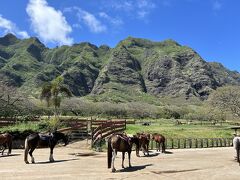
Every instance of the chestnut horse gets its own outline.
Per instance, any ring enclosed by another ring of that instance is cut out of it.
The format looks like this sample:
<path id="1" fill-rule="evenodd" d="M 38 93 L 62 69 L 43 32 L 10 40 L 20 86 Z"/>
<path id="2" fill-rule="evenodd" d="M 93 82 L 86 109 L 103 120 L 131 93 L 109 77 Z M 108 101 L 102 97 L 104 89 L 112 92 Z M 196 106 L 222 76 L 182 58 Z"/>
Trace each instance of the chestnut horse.
<path id="1" fill-rule="evenodd" d="M 3 147 L 2 154 L 3 155 L 6 148 L 8 147 L 8 151 L 7 155 L 11 154 L 12 146 L 12 141 L 13 137 L 12 135 L 8 133 L 3 133 L 5 134 L 0 134 L 0 145 L 4 146 Z"/>
<path id="2" fill-rule="evenodd" d="M 111 168 L 112 165 L 112 172 L 115 172 L 116 170 L 114 164 L 115 159 L 118 151 L 121 152 L 122 152 L 122 168 L 124 168 L 125 151 L 126 152 L 128 153 L 129 164 L 129 167 L 131 167 L 131 162 L 130 160 L 132 148 L 133 142 L 136 146 L 136 155 L 139 156 L 139 141 L 138 137 L 134 136 L 135 137 L 129 137 L 123 134 L 113 134 L 108 140 L 108 150 L 107 154 L 108 162 L 108 168 Z"/>
<path id="3" fill-rule="evenodd" d="M 149 155 L 149 146 L 150 138 L 150 134 L 141 133 L 137 133 L 137 137 L 139 138 L 139 142 L 140 148 L 142 149 L 144 156 L 145 154 Z"/>
<path id="4" fill-rule="evenodd" d="M 31 134 L 26 138 L 25 143 L 25 151 L 24 160 L 27 165 L 28 163 L 28 152 L 31 157 L 31 162 L 34 163 L 36 163 L 32 154 L 35 149 L 35 148 L 39 147 L 43 148 L 46 147 L 50 147 L 50 154 L 49 161 L 52 162 L 54 161 L 53 156 L 53 150 L 58 141 L 62 139 L 65 144 L 65 147 L 68 143 L 68 137 L 64 134 L 60 132 L 56 131 L 55 132 L 48 134 L 43 134 L 37 133 Z"/>
<path id="5" fill-rule="evenodd" d="M 157 151 L 160 151 L 160 144 L 162 144 L 162 153 L 166 152 L 165 151 L 165 137 L 162 135 L 157 133 L 153 133 L 155 134 L 152 134 L 152 140 L 154 140 L 157 144 Z"/>

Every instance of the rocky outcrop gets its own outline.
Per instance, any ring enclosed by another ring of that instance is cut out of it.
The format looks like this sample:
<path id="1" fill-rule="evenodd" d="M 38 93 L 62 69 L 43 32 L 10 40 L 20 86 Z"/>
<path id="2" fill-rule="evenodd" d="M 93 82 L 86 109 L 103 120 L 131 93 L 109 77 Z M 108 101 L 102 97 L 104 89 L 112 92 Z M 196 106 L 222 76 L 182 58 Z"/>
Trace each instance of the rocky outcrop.
<path id="1" fill-rule="evenodd" d="M 179 44 L 173 40 L 168 40 L 161 42 L 154 42 L 149 40 L 129 37 L 121 42 L 114 48 L 103 45 L 98 47 L 90 43 L 85 42 L 71 46 L 62 46 L 51 49 L 47 48 L 36 38 L 31 38 L 22 40 L 18 39 L 12 34 L 9 34 L 4 37 L 0 38 L 0 73 L 1 81 L 4 81 L 11 85 L 18 87 L 22 90 L 27 90 L 30 92 L 37 91 L 45 82 L 53 80 L 56 76 L 60 75 L 64 76 L 64 83 L 67 84 L 75 96 L 96 95 L 107 93 L 114 93 L 118 92 L 123 94 L 131 92 L 131 96 L 145 93 L 157 96 L 183 96 L 187 98 L 194 96 L 204 99 L 208 97 L 209 93 L 218 87 L 226 85 L 240 85 L 240 73 L 228 70 L 220 64 L 214 62 L 210 63 L 203 60 L 200 55 L 190 48 Z"/>

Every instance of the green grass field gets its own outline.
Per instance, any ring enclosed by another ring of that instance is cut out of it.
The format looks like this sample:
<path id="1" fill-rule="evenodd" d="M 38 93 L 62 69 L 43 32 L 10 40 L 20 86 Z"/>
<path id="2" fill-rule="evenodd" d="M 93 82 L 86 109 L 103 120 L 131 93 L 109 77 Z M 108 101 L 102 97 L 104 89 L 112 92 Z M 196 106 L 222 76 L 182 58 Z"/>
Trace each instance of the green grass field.
<path id="1" fill-rule="evenodd" d="M 164 135 L 165 137 L 170 138 L 232 138 L 233 136 L 233 130 L 230 129 L 231 126 L 225 123 L 221 126 L 220 124 L 214 125 L 209 124 L 207 125 L 202 125 L 198 122 L 194 120 L 192 124 L 187 124 L 177 125 L 175 124 L 176 120 L 164 119 L 159 119 L 157 120 L 151 120 L 151 122 L 149 126 L 144 126 L 143 127 L 142 122 L 146 122 L 144 121 L 150 122 L 150 120 L 138 120 L 137 119 L 136 124 L 128 124 L 127 126 L 126 133 L 129 134 L 135 134 L 139 132 L 156 133 L 160 133 Z M 26 130 L 30 130 L 39 132 L 47 130 L 42 127 L 42 122 L 36 123 L 31 123 L 33 122 L 29 123 L 19 123 L 12 126 L 4 127 L 0 128 L 0 132 L 7 132 L 5 131 L 12 132 L 17 131 L 22 132 Z"/>
<path id="2" fill-rule="evenodd" d="M 231 126 L 226 124 L 220 125 L 203 125 L 199 124 L 195 125 L 192 124 L 188 125 L 189 124 L 175 125 L 175 124 L 173 120 L 160 120 L 153 123 L 152 123 L 148 126 L 143 126 L 141 123 L 132 125 L 127 125 L 127 128 L 126 133 L 129 134 L 135 134 L 138 132 L 156 133 L 160 133 L 164 135 L 168 138 L 231 138 L 234 131 L 230 129 Z"/>

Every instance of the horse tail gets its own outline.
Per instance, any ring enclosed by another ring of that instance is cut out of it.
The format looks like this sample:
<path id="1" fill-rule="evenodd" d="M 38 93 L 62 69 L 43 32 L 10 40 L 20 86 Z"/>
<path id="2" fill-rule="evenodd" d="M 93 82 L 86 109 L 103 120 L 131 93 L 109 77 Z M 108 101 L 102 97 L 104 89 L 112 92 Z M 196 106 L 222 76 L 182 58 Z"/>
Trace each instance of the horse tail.
<path id="1" fill-rule="evenodd" d="M 28 138 L 26 138 L 25 141 L 25 146 L 24 157 L 24 161 L 27 162 L 28 156 L 29 147 L 28 146 Z"/>
<path id="2" fill-rule="evenodd" d="M 111 144 L 111 138 L 109 138 L 108 141 L 108 149 L 107 153 L 108 161 L 108 168 L 111 168 L 112 158 L 112 154 L 113 150 Z"/>

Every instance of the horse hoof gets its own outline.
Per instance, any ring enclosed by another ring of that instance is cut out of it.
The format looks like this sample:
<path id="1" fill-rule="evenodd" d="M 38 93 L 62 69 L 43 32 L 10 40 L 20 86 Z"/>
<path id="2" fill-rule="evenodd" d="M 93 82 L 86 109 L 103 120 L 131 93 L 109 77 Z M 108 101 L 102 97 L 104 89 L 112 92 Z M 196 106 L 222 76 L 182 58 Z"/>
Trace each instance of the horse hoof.
<path id="1" fill-rule="evenodd" d="M 29 164 L 29 162 L 27 161 L 24 162 L 27 164 Z"/>
<path id="2" fill-rule="evenodd" d="M 112 172 L 116 172 L 116 171 L 115 167 L 113 170 L 112 168 Z"/>

